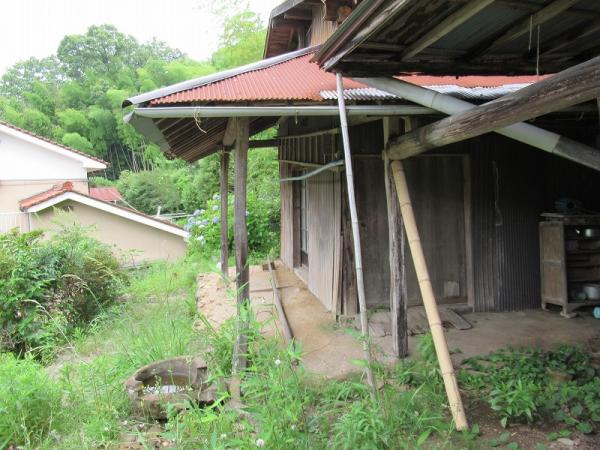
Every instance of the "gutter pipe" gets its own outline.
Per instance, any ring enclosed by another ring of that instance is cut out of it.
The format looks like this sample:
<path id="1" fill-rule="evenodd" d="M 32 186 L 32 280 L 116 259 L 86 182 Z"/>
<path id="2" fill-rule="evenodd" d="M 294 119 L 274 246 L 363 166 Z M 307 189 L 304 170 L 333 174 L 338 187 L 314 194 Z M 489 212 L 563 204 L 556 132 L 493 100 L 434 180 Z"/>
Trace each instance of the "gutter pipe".
<path id="1" fill-rule="evenodd" d="M 584 165 L 597 168 L 577 156 L 583 153 L 593 155 L 597 154 L 598 150 L 584 144 L 577 142 L 553 132 L 545 130 L 527 123 L 521 122 L 493 131 L 499 134 L 548 152 L 553 153 Z M 390 93 L 425 107 L 450 115 L 461 113 L 477 106 L 469 102 L 397 79 L 380 77 L 381 78 L 355 78 L 355 80 L 370 86 Z"/>
<path id="2" fill-rule="evenodd" d="M 339 111 L 337 106 L 240 106 L 231 107 L 214 106 L 210 107 L 144 107 L 135 109 L 132 114 L 141 117 L 158 119 L 167 118 L 219 118 L 242 117 L 273 117 L 306 116 L 337 116 Z M 347 115 L 352 116 L 395 116 L 436 114 L 434 109 L 411 105 L 352 105 L 347 107 Z M 126 115 L 126 120 L 130 119 Z"/>

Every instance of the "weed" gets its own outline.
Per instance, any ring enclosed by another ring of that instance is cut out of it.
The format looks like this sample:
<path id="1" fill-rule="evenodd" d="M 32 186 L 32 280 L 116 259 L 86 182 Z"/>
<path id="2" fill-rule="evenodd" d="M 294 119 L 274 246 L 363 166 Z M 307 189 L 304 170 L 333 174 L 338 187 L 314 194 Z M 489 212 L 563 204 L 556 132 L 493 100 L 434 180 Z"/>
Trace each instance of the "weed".
<path id="1" fill-rule="evenodd" d="M 600 383 L 595 370 L 590 364 L 588 356 L 579 348 L 562 345 L 553 351 L 545 352 L 537 349 L 503 350 L 491 354 L 486 357 L 471 358 L 465 361 L 459 375 L 463 385 L 468 387 L 476 397 L 483 397 L 500 416 L 502 425 L 506 426 L 512 421 L 522 421 L 531 422 L 542 417 L 546 417 L 585 433 L 594 432 L 594 423 L 600 422 Z M 552 375 L 556 373 L 561 374 L 560 382 L 552 382 Z"/>
<path id="2" fill-rule="evenodd" d="M 59 386 L 53 384 L 41 365 L 29 358 L 17 359 L 12 354 L 0 354 L 0 443 L 6 444 L 12 442 L 21 445 L 35 446 L 56 426 L 60 425 L 61 405 L 61 392 Z"/>

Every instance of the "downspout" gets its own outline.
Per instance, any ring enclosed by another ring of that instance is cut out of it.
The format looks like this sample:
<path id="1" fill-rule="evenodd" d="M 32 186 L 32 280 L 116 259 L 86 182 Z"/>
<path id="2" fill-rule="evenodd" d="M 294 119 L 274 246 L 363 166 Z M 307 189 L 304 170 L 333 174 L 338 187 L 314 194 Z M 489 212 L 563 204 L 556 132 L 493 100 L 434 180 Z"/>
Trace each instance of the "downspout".
<path id="1" fill-rule="evenodd" d="M 355 80 L 370 86 L 398 96 L 415 103 L 449 115 L 457 114 L 477 106 L 466 101 L 394 78 L 355 78 Z M 560 135 L 523 122 L 493 131 L 494 132 L 550 153 L 558 155 L 593 168 L 589 163 L 578 158 L 577 154 L 585 153 L 593 155 L 598 153 L 598 150 Z"/>
<path id="2" fill-rule="evenodd" d="M 354 187 L 352 157 L 351 153 L 345 102 L 344 98 L 343 79 L 341 73 L 336 73 L 336 82 L 340 122 L 344 152 L 349 207 L 350 211 L 354 249 L 355 268 L 356 272 L 360 322 L 361 322 L 362 344 L 364 356 L 367 363 L 366 372 L 372 400 L 375 401 L 375 387 L 372 369 L 372 359 L 370 345 L 363 273 L 360 234 L 358 222 L 356 203 Z"/>

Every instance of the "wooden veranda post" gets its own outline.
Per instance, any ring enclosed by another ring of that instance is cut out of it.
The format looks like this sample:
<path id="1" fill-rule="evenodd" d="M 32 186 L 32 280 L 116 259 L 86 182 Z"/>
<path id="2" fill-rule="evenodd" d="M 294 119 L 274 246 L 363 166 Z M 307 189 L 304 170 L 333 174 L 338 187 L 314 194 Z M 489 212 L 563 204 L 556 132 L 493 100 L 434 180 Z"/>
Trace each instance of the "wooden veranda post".
<path id="1" fill-rule="evenodd" d="M 388 226 L 390 281 L 390 298 L 391 330 L 393 349 L 396 358 L 405 358 L 408 354 L 407 311 L 405 287 L 405 256 L 404 245 L 405 239 L 401 213 L 397 198 L 390 166 L 390 161 L 384 151 L 384 178 L 387 208 Z M 384 144 L 388 140 L 390 133 L 390 118 L 384 118 Z"/>
<path id="2" fill-rule="evenodd" d="M 240 372 L 244 370 L 246 366 L 247 326 L 245 310 L 249 302 L 249 270 L 247 258 L 248 252 L 248 245 L 246 215 L 247 160 L 249 140 L 249 120 L 245 118 L 237 118 L 235 124 L 236 136 L 235 153 L 234 214 L 235 219 L 234 230 L 236 269 L 237 327 L 237 336 L 233 354 L 232 379 L 230 386 L 232 398 L 236 401 L 240 401 Z"/>
<path id="3" fill-rule="evenodd" d="M 229 159 L 229 152 L 223 149 L 220 155 L 220 199 L 221 203 L 220 214 L 221 250 L 221 256 L 220 260 L 221 266 L 221 270 L 223 277 L 228 278 L 228 259 L 229 255 L 228 248 L 228 181 Z"/>
<path id="4" fill-rule="evenodd" d="M 406 234 L 412 256 L 425 310 L 431 331 L 451 411 L 457 430 L 466 430 L 468 426 L 456 378 L 451 360 L 431 282 L 411 202 L 402 162 L 394 161 L 390 164 L 393 175 Z"/>

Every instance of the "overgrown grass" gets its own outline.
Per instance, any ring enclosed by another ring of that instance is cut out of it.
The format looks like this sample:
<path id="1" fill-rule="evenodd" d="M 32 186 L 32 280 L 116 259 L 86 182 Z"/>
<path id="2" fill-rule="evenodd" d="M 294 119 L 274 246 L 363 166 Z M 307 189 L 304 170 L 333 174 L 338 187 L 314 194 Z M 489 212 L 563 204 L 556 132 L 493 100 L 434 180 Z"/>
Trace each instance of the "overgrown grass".
<path id="1" fill-rule="evenodd" d="M 190 404 L 186 414 L 171 414 L 160 435 L 160 441 L 169 441 L 171 448 L 186 449 L 210 448 L 219 449 L 233 448 L 308 449 L 476 448 L 471 433 L 456 434 L 447 409 L 445 395 L 430 337 L 425 337 L 420 348 L 421 356 L 390 368 L 374 367 L 379 383 L 376 402 L 372 401 L 365 383 L 360 377 L 343 381 L 322 380 L 304 372 L 299 345 L 282 346 L 276 338 L 262 335 L 263 326 L 248 311 L 248 369 L 242 374 L 243 410 L 230 407 L 226 391 L 222 392 L 223 402 L 207 407 Z M 151 425 L 133 419 L 123 383 L 138 367 L 158 359 L 187 354 L 201 354 L 207 359 L 213 378 L 226 381 L 231 375 L 232 350 L 235 337 L 235 322 L 229 319 L 218 330 L 197 315 L 194 295 L 196 274 L 215 264 L 188 260 L 175 265 L 169 264 L 155 266 L 135 276 L 123 302 L 107 311 L 96 319 L 89 335 L 76 340 L 62 353 L 60 369 L 53 382 L 45 378 L 44 370 L 39 364 L 30 369 L 38 380 L 39 391 L 55 402 L 57 391 L 60 399 L 60 408 L 42 408 L 51 416 L 33 420 L 26 430 L 18 427 L 2 432 L 0 443 L 9 442 L 29 448 L 91 449 L 116 447 L 126 434 L 137 435 L 139 443 L 151 438 L 145 432 Z M 21 387 L 8 394 L 13 400 L 20 401 L 19 396 L 30 400 L 31 391 Z"/>
<path id="2" fill-rule="evenodd" d="M 5 441 L 31 448 L 91 449 L 109 445 L 118 440 L 129 414 L 129 404 L 123 385 L 124 380 L 140 366 L 155 360 L 197 352 L 199 343 L 197 333 L 194 329 L 195 304 L 194 299 L 195 277 L 200 270 L 206 270 L 208 262 L 187 261 L 176 264 L 159 264 L 135 275 L 123 301 L 97 317 L 89 329 L 89 334 L 71 341 L 50 370 L 54 375 L 54 381 L 43 384 L 34 392 L 20 384 L 11 387 L 6 371 L 2 373 L 0 384 L 6 384 L 12 402 L 25 404 L 47 392 L 60 392 L 61 406 L 58 411 L 52 410 L 52 424 L 22 428 L 15 420 L 10 434 L 0 426 L 0 445 Z M 43 368 L 38 365 L 27 369 L 42 381 L 46 375 Z"/>

